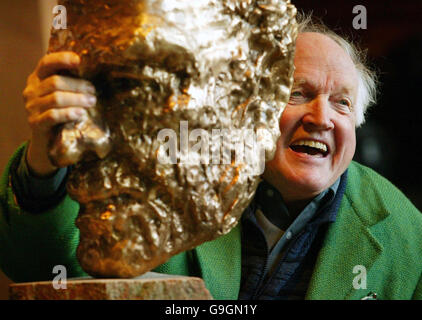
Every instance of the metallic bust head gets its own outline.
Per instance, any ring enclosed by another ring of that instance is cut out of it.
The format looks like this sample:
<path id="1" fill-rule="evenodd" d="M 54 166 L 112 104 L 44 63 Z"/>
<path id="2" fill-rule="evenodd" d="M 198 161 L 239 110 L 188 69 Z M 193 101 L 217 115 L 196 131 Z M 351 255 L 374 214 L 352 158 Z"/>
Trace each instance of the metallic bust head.
<path id="1" fill-rule="evenodd" d="M 242 213 L 251 201 L 260 178 L 253 169 L 261 160 L 266 161 L 273 157 L 279 133 L 279 119 L 288 99 L 292 82 L 294 45 L 297 31 L 294 7 L 288 1 L 276 0 L 259 1 L 255 0 L 112 0 L 104 1 L 64 0 L 59 3 L 67 7 L 67 30 L 53 30 L 50 42 L 50 51 L 72 50 L 83 58 L 77 76 L 90 80 L 97 87 L 98 105 L 83 122 L 64 126 L 51 145 L 50 158 L 61 167 L 78 160 L 67 184 L 69 195 L 81 204 L 76 224 L 80 231 L 80 244 L 76 253 L 83 269 L 93 276 L 130 277 L 139 275 L 161 264 L 174 255 L 229 232 L 237 223 Z M 245 141 L 244 150 L 249 150 L 252 135 L 265 152 L 262 160 L 259 152 L 244 152 L 243 158 L 236 151 L 236 146 Z"/>

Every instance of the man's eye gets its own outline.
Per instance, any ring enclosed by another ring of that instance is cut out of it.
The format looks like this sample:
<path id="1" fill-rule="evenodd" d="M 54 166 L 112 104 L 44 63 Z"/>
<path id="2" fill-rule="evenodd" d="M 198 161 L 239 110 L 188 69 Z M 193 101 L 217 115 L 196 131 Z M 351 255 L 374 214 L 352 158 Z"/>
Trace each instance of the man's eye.
<path id="1" fill-rule="evenodd" d="M 289 99 L 289 104 L 294 105 L 298 105 L 303 104 L 305 100 L 305 96 L 303 92 L 300 90 L 292 90 Z"/>
<path id="2" fill-rule="evenodd" d="M 346 99 L 343 99 L 339 100 L 339 103 L 349 108 L 351 108 L 352 105 L 350 100 Z"/>
<path id="3" fill-rule="evenodd" d="M 302 97 L 303 95 L 301 91 L 292 91 L 290 96 L 293 97 Z"/>
<path id="4" fill-rule="evenodd" d="M 304 93 L 303 95 L 302 91 L 296 90 L 294 91 L 292 91 L 289 98 L 290 101 L 296 101 L 296 102 L 303 99 L 304 97 Z"/>

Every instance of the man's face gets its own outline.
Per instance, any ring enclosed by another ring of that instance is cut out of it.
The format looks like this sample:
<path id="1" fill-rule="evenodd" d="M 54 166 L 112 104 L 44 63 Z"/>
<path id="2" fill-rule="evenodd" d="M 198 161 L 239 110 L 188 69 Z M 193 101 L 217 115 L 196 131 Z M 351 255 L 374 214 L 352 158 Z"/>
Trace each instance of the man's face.
<path id="1" fill-rule="evenodd" d="M 294 82 L 289 102 L 282 115 L 280 122 L 281 135 L 277 143 L 277 149 L 275 158 L 267 163 L 264 178 L 278 188 L 286 202 L 311 199 L 334 183 L 345 170 L 353 158 L 356 144 L 355 133 L 355 119 L 354 106 L 356 102 L 358 86 L 358 75 L 353 63 L 347 54 L 341 47 L 328 37 L 315 33 L 303 33 L 298 36 L 296 44 Z"/>

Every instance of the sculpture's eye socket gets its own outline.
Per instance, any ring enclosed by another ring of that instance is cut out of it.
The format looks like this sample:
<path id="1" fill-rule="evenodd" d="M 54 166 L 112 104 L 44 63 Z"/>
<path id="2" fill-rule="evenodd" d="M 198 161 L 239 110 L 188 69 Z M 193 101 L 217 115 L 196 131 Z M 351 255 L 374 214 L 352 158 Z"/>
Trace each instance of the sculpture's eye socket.
<path id="1" fill-rule="evenodd" d="M 137 79 L 133 78 L 123 77 L 113 77 L 111 81 L 113 91 L 116 92 L 122 92 L 131 90 L 142 85 L 141 81 Z"/>
<path id="2" fill-rule="evenodd" d="M 109 73 L 104 69 L 106 68 L 98 68 L 103 71 L 97 73 L 91 80 L 90 78 L 91 81 L 94 85 L 96 89 L 97 98 L 101 101 L 105 101 L 109 100 L 112 96 L 112 90 L 107 73 Z"/>
<path id="3" fill-rule="evenodd" d="M 144 81 L 138 77 L 135 73 L 104 70 L 91 79 L 96 88 L 97 96 L 99 100 L 104 102 L 103 105 L 109 105 L 114 101 L 118 101 L 125 104 L 130 102 L 131 99 L 140 99 L 141 88 L 145 87 Z"/>

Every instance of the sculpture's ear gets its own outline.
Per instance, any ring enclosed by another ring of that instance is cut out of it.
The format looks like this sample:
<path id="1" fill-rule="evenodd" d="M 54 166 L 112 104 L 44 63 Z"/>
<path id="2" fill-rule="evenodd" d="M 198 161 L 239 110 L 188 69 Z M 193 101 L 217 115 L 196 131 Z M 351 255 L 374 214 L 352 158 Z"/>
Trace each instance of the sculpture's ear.
<path id="1" fill-rule="evenodd" d="M 273 106 L 279 111 L 279 115 L 288 101 L 293 80 L 294 68 L 293 64 L 295 48 L 295 44 L 297 36 L 296 9 L 289 1 L 274 5 L 272 0 L 255 2 L 255 9 L 247 15 L 248 22 L 252 24 L 254 29 L 251 33 L 249 41 L 256 63 L 256 72 L 255 76 L 259 79 L 258 96 L 263 97 L 266 103 Z"/>
<path id="2" fill-rule="evenodd" d="M 282 113 L 288 102 L 293 81 L 294 65 L 293 67 L 294 48 L 290 48 L 286 51 L 277 45 L 277 43 L 273 43 L 274 45 L 272 48 L 262 52 L 257 70 L 259 74 L 258 91 L 259 100 L 254 101 L 255 106 L 249 110 L 254 112 L 255 125 L 257 130 L 257 135 L 261 140 L 261 145 L 265 146 L 266 162 L 273 158 L 276 146 L 269 143 L 273 138 L 276 142 L 280 134 L 280 129 L 279 124 Z"/>
<path id="3" fill-rule="evenodd" d="M 256 136 L 265 150 L 265 161 L 271 160 L 275 152 L 277 140 L 280 134 L 279 121 L 285 107 L 288 102 L 293 81 L 294 67 L 293 63 L 296 37 L 297 37 L 296 8 L 287 1 L 276 5 L 271 0 L 263 1 L 248 1 L 234 0 L 226 2 L 228 7 L 252 27 L 248 41 L 250 50 L 246 53 L 248 61 L 253 61 L 253 73 L 250 81 L 246 79 L 244 87 L 251 83 L 255 88 L 254 93 L 248 100 L 239 103 L 235 110 L 242 110 L 242 119 L 238 126 L 243 127 L 253 128 Z M 245 7 L 245 2 L 249 3 Z"/>

